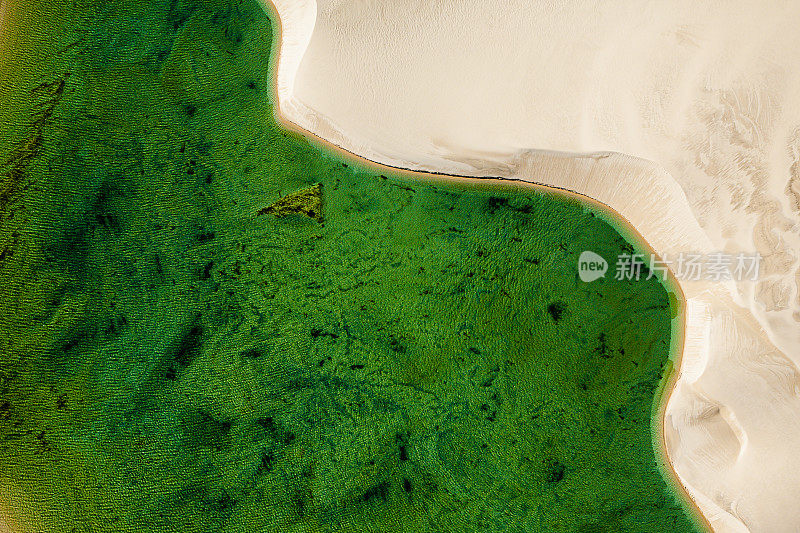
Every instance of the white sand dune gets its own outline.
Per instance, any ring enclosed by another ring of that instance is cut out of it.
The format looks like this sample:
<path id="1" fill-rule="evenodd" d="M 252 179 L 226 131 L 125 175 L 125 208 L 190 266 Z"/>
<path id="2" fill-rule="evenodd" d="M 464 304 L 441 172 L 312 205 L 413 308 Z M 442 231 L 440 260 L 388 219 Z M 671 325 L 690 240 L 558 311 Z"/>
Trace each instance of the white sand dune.
<path id="1" fill-rule="evenodd" d="M 663 429 L 668 456 L 681 482 L 716 531 L 800 532 L 800 223 L 800 31 L 800 2 L 739 0 L 724 3 L 706 0 L 533 3 L 521 0 L 487 2 L 473 0 L 273 0 L 284 28 L 278 75 L 279 108 L 283 118 L 343 148 L 374 161 L 404 168 L 477 176 L 503 176 L 570 189 L 603 202 L 625 217 L 663 258 L 683 252 L 760 252 L 764 258 L 758 282 L 680 282 L 688 303 L 681 372 L 666 409 Z"/>

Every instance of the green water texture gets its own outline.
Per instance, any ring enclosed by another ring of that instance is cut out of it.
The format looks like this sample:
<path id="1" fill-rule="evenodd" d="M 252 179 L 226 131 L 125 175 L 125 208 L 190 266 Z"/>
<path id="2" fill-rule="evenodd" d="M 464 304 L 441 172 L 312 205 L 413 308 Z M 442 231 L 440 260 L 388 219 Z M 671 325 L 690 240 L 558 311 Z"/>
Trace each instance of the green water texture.
<path id="1" fill-rule="evenodd" d="M 609 259 L 635 248 L 589 207 L 566 197 L 528 188 L 436 182 L 384 172 L 337 155 L 276 123 L 272 80 L 278 24 L 254 1 L 28 1 L 17 11 L 3 50 L 0 209 L 0 503 L 30 532 L 665 532 L 696 530 L 660 472 L 652 428 L 663 378 L 669 373 L 672 324 L 668 289 L 655 281 L 578 280 L 577 257 L 590 249 Z"/>

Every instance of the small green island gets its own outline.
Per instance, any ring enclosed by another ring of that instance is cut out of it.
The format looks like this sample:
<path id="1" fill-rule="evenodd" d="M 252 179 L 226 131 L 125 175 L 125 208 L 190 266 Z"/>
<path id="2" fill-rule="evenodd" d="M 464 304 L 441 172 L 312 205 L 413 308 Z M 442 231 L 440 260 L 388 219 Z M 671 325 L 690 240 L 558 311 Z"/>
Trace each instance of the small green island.
<path id="1" fill-rule="evenodd" d="M 31 0 L 10 9 L 1 81 L 0 192 L 0 510 L 23 532 L 509 532 L 685 532 L 699 529 L 660 466 L 653 426 L 664 384 L 672 367 L 675 295 L 655 280 L 578 279 L 577 258 L 586 249 L 608 258 L 636 248 L 589 206 L 567 196 L 514 183 L 419 179 L 345 158 L 277 123 L 273 78 L 279 23 L 254 0 Z"/>

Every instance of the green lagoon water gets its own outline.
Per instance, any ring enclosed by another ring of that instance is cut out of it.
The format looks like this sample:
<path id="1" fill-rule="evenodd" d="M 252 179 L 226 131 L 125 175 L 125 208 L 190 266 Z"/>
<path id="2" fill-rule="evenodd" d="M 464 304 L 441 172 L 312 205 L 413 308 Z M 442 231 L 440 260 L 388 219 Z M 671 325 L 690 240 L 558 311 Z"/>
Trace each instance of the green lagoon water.
<path id="1" fill-rule="evenodd" d="M 670 367 L 671 314 L 668 291 L 654 280 L 580 282 L 576 258 L 588 248 L 610 260 L 632 247 L 619 232 L 575 200 L 519 187 L 466 186 L 384 174 L 336 155 L 275 123 L 271 75 L 277 26 L 255 1 L 53 1 L 27 0 L 15 13 L 2 45 L 0 227 L 0 503 L 31 532 L 672 532 L 696 530 L 659 471 L 651 426 L 660 386 Z"/>

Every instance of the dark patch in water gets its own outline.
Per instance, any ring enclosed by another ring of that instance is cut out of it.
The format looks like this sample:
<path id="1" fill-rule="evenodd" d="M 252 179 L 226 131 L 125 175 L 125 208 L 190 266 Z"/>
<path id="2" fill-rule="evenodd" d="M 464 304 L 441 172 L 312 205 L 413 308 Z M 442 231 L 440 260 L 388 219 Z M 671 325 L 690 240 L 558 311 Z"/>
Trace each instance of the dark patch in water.
<path id="1" fill-rule="evenodd" d="M 389 483 L 384 481 L 370 488 L 363 494 L 361 498 L 364 502 L 368 502 L 372 500 L 379 499 L 386 502 L 388 494 Z"/>
<path id="2" fill-rule="evenodd" d="M 554 302 L 548 305 L 547 310 L 549 314 L 554 322 L 558 322 L 562 317 L 566 309 L 565 303 L 559 301 L 558 302 Z"/>
<path id="3" fill-rule="evenodd" d="M 566 468 L 563 464 L 556 460 L 552 460 L 547 466 L 546 478 L 547 482 L 552 483 L 559 482 L 563 480 L 566 472 Z"/>

